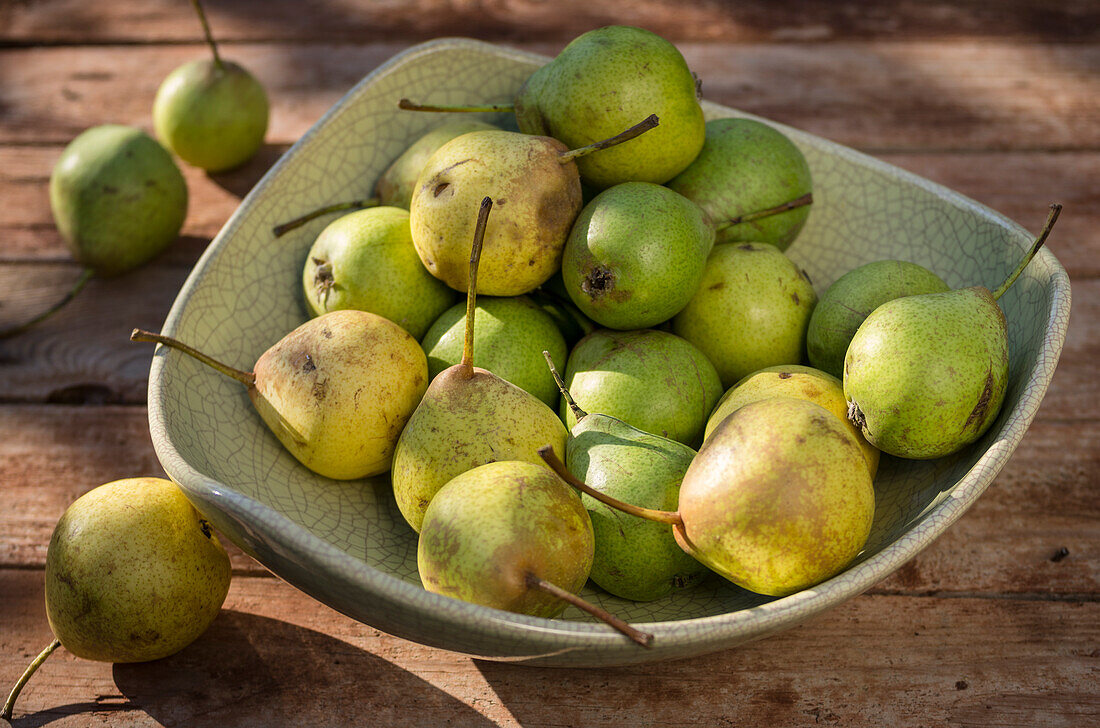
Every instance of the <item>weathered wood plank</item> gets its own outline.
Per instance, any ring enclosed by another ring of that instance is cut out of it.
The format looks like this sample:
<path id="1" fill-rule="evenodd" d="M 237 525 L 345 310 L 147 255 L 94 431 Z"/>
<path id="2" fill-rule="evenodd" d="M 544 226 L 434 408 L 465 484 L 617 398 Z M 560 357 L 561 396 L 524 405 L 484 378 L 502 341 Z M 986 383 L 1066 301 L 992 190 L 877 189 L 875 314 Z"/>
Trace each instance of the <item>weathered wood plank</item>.
<path id="1" fill-rule="evenodd" d="M 490 3 L 457 3 L 444 1 L 350 3 L 345 1 L 312 2 L 307 13 L 293 0 L 274 0 L 258 5 L 247 0 L 223 0 L 209 5 L 206 11 L 217 36 L 224 40 L 319 40 L 331 42 L 377 42 L 395 38 L 424 39 L 445 35 L 475 35 L 499 40 L 556 39 L 564 42 L 591 28 L 627 21 L 678 40 L 719 40 L 726 42 L 798 40 L 816 41 L 874 37 L 897 39 L 1010 37 L 1022 41 L 1089 41 L 1100 37 L 1100 10 L 1087 0 L 1007 0 L 993 4 L 972 0 L 917 3 L 905 0 L 844 1 L 777 4 L 763 0 L 742 0 L 738 2 L 679 3 L 672 0 L 652 0 L 630 3 L 628 11 L 600 3 L 573 1 L 547 3 L 534 0 L 507 0 Z M 0 5 L 0 43 L 153 42 L 194 40 L 199 34 L 198 23 L 184 2 L 145 2 L 139 9 L 128 3 L 86 3 L 75 0 L 38 0 Z"/>
<path id="2" fill-rule="evenodd" d="M 1100 420 L 1086 423 L 1037 422 L 1005 470 L 973 508 L 934 545 L 875 588 L 881 593 L 960 593 L 1056 595 L 1100 594 L 1100 504 L 1095 497 L 1095 480 L 1100 471 Z M 0 406 L 0 498 L 6 505 L 0 512 L 0 567 L 42 567 L 53 526 L 69 503 L 94 486 L 122 477 L 162 474 L 152 450 L 144 407 Z M 264 573 L 262 568 L 234 549 L 233 566 L 239 572 Z M 1049 559 L 1062 547 L 1069 554 L 1056 562 Z"/>
<path id="3" fill-rule="evenodd" d="M 77 660 L 62 650 L 55 654 L 28 685 L 17 707 L 15 725 L 193 725 L 246 726 L 321 725 L 435 726 L 623 726 L 810 725 L 879 726 L 884 725 L 1085 726 L 1100 721 L 1100 699 L 1095 692 L 1097 644 L 1100 640 L 1100 604 L 1031 600 L 862 596 L 783 634 L 722 653 L 657 665 L 585 670 L 534 668 L 480 661 L 396 639 L 344 617 L 277 580 L 236 577 L 222 613 L 204 636 L 177 655 L 155 663 L 113 666 Z M 6 624 L 0 636 L 0 684 L 9 685 L 50 637 L 42 609 L 41 573 L 0 569 L 0 597 Z"/>
<path id="4" fill-rule="evenodd" d="M 972 197 L 1035 230 L 1045 215 L 1047 201 L 1059 201 L 1066 207 L 1050 246 L 1074 278 L 1095 277 L 1100 274 L 1100 189 L 1092 181 L 1100 178 L 1100 152 L 987 152 L 962 154 L 932 152 L 924 153 L 884 153 L 878 157 Z M 55 261 L 69 261 L 68 251 L 52 224 L 48 196 L 48 176 L 62 149 L 61 145 L 0 147 L 0 198 L 8 202 L 0 208 L 0 262 Z M 287 147 L 271 146 L 259 157 L 235 172 L 211 177 L 187 166 L 184 170 L 190 193 L 189 213 L 180 243 L 173 246 L 161 261 L 191 265 L 236 208 L 243 196 Z"/>
<path id="5" fill-rule="evenodd" d="M 709 99 L 799 127 L 849 145 L 874 150 L 951 149 L 1100 149 L 1100 45 L 927 42 L 850 42 L 822 45 L 681 43 L 686 58 L 702 79 L 704 95 Z M 29 48 L 0 50 L 0 142 L 66 142 L 84 128 L 107 121 L 147 126 L 156 88 L 173 67 L 207 52 L 200 44 L 168 47 Z M 225 53 L 254 71 L 267 88 L 273 104 L 269 141 L 276 144 L 292 142 L 361 77 L 407 45 L 390 41 L 363 46 L 316 44 L 293 45 L 245 44 L 226 49 Z M 555 53 L 561 43 L 519 43 L 523 49 Z"/>

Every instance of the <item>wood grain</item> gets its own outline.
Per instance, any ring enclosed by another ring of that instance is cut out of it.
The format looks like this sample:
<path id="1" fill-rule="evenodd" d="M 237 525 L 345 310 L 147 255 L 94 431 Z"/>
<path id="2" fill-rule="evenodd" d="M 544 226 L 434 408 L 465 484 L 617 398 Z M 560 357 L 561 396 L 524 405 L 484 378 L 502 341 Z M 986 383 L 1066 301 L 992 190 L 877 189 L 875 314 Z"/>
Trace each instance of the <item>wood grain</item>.
<path id="1" fill-rule="evenodd" d="M 867 41 L 814 45 L 779 43 L 759 45 L 684 43 L 679 47 L 702 80 L 705 98 L 774 119 L 857 148 L 872 150 L 1100 149 L 1100 44 L 1037 44 Z M 0 50 L 0 143 L 65 143 L 86 127 L 108 121 L 149 127 L 152 101 L 159 84 L 176 65 L 208 53 L 200 44 L 165 47 L 42 47 Z M 277 145 L 292 142 L 363 76 L 409 44 L 386 42 L 367 45 L 291 45 L 243 44 L 226 49 L 226 54 L 253 70 L 268 90 L 273 107 L 268 141 Z M 556 54 L 562 43 L 517 43 L 522 49 Z"/>
<path id="2" fill-rule="evenodd" d="M 225 607 L 208 632 L 180 654 L 155 663 L 115 666 L 78 660 L 58 651 L 27 686 L 16 712 L 15 727 L 89 725 L 198 725 L 239 726 L 365 724 L 381 726 L 502 726 L 547 727 L 798 725 L 880 726 L 884 725 L 1085 726 L 1100 720 L 1100 699 L 1095 690 L 1097 646 L 1100 642 L 1100 603 L 969 598 L 937 599 L 888 596 L 861 596 L 799 627 L 763 641 L 711 655 L 659 665 L 581 670 L 534 668 L 480 661 L 392 638 L 323 607 L 279 580 L 235 577 Z M 50 637 L 42 611 L 41 573 L 0 569 L 0 596 L 10 629 L 0 633 L 0 684 L 9 684 Z"/>
<path id="3" fill-rule="evenodd" d="M 978 0 L 914 2 L 910 0 L 842 0 L 779 4 L 765 0 L 678 2 L 674 0 L 640 0 L 615 4 L 563 0 L 553 3 L 525 0 L 456 3 L 439 0 L 355 2 L 348 0 L 313 0 L 306 12 L 296 0 L 267 0 L 261 13 L 247 0 L 222 0 L 206 8 L 215 34 L 223 40 L 314 40 L 363 43 L 385 41 L 396 37 L 421 40 L 439 36 L 471 35 L 496 40 L 556 39 L 564 42 L 591 28 L 625 22 L 654 30 L 671 39 L 749 42 L 802 40 L 815 42 L 868 37 L 899 39 L 996 37 L 1031 41 L 1096 40 L 1100 35 L 1100 9 L 1088 0 L 1003 0 L 995 4 Z M 39 0 L 0 4 L 0 43 L 139 43 L 192 41 L 199 36 L 198 24 L 186 3 L 164 0 L 143 2 L 140 7 L 127 3 L 88 3 L 77 0 Z"/>

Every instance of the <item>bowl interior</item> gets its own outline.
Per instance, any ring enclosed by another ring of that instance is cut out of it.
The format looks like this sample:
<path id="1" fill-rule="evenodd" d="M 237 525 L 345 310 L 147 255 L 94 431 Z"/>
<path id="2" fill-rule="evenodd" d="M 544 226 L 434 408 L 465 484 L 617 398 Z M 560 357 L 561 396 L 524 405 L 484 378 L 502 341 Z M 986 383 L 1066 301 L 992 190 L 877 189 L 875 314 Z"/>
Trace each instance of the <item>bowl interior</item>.
<path id="1" fill-rule="evenodd" d="M 317 124 L 254 189 L 196 267 L 171 312 L 165 331 L 228 363 L 247 369 L 270 346 L 308 317 L 301 294 L 301 271 L 307 249 L 330 218 L 316 221 L 276 240 L 270 228 L 322 205 L 369 195 L 380 172 L 414 139 L 444 118 L 397 110 L 396 101 L 404 96 L 437 103 L 507 101 L 542 59 L 473 42 L 450 41 L 414 48 L 371 74 Z M 261 422 L 243 387 L 184 356 L 159 350 L 150 377 L 150 408 L 153 437 L 166 469 L 223 531 L 278 574 L 293 563 L 295 583 L 327 602 L 326 580 L 345 567 L 375 588 L 407 595 L 418 589 L 416 536 L 399 515 L 386 477 L 341 483 L 312 474 L 293 459 Z M 809 273 L 820 296 L 834 279 L 859 264 L 885 258 L 903 258 L 928 266 L 954 287 L 999 284 L 1027 249 L 1031 236 L 1013 222 L 948 190 L 811 135 L 781 127 L 803 149 L 813 173 L 815 201 L 809 221 L 788 254 Z M 884 457 L 876 482 L 875 524 L 865 551 L 849 571 L 860 576 L 841 583 L 828 598 L 857 594 L 936 537 L 988 485 L 1026 429 L 1052 373 L 1068 307 L 1068 282 L 1053 255 L 1041 254 L 1001 301 L 1008 323 L 1011 356 L 1009 389 L 999 418 L 982 441 L 949 458 L 923 463 Z M 697 588 L 647 604 L 624 601 L 590 586 L 583 595 L 631 621 L 652 623 L 715 618 L 773 601 L 714 578 Z M 708 118 L 743 114 L 707 103 Z M 590 617 L 570 607 L 561 618 L 588 623 Z M 486 119 L 511 126 L 509 117 L 484 115 Z M 338 608 L 355 611 L 345 599 Z M 889 552 L 904 539 L 906 548 Z"/>

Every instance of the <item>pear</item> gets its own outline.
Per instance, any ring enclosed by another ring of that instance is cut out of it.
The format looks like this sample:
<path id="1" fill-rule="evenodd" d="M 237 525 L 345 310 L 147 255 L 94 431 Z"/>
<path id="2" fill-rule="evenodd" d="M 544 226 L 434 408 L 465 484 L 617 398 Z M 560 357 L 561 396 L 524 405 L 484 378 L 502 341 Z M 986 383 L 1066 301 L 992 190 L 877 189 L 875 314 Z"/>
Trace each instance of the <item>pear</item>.
<path id="1" fill-rule="evenodd" d="M 799 149 L 783 134 L 771 126 L 755 120 L 726 118 L 707 122 L 705 142 L 699 154 L 689 166 L 668 183 L 668 187 L 697 203 L 713 221 L 730 219 L 807 195 L 813 191 L 809 166 Z M 788 211 L 727 226 L 718 231 L 716 242 L 725 243 L 746 241 L 769 243 L 784 251 L 793 242 L 809 215 L 809 206 L 799 206 Z"/>
<path id="2" fill-rule="evenodd" d="M 58 303 L 24 323 L 0 329 L 0 339 L 12 336 L 47 318 L 73 299 L 93 276 L 110 277 L 130 271 L 158 255 L 177 238 L 186 214 L 188 197 L 186 183 L 170 154 L 157 142 L 139 129 L 118 125 L 102 125 L 82 132 L 65 148 L 53 169 L 49 185 L 50 208 L 57 228 L 76 260 L 85 268 L 76 284 Z"/>
<path id="3" fill-rule="evenodd" d="M 87 492 L 68 507 L 55 528 L 48 547 L 45 569 L 45 598 L 47 617 L 55 639 L 19 680 L 3 708 L 2 719 L 10 720 L 17 695 L 38 666 L 60 645 L 80 658 L 109 662 L 136 662 L 160 659 L 180 651 L 201 635 L 216 617 L 227 594 L 231 575 L 229 557 L 210 527 L 173 482 L 149 477 L 113 481 Z"/>
<path id="4" fill-rule="evenodd" d="M 456 299 L 454 292 L 424 269 L 413 247 L 407 210 L 388 206 L 370 208 L 350 213 L 336 219 L 322 231 L 307 254 L 303 274 L 304 297 L 311 315 L 316 316 L 336 310 L 355 309 L 375 313 L 396 323 L 417 339 L 422 338 L 432 324 Z"/>
<path id="5" fill-rule="evenodd" d="M 814 309 L 807 328 L 807 354 L 812 365 L 838 378 L 843 376 L 844 355 L 855 332 L 870 313 L 885 302 L 904 296 L 945 292 L 951 289 L 936 274 L 920 265 L 900 260 L 881 260 L 855 268 L 837 279 L 826 291 Z"/>
<path id="6" fill-rule="evenodd" d="M 562 278 L 571 299 L 586 316 L 606 327 L 625 330 L 651 327 L 671 318 L 691 300 L 699 286 L 714 240 L 715 230 L 699 207 L 683 196 L 664 187 L 646 182 L 628 182 L 607 189 L 585 206 L 573 226 L 563 251 Z"/>
<path id="7" fill-rule="evenodd" d="M 539 617 L 554 617 L 569 603 L 599 617 L 643 646 L 649 646 L 653 636 L 639 632 L 575 595 L 586 582 L 592 562 L 594 542 L 591 522 L 576 493 L 545 467 L 522 461 L 504 461 L 485 464 L 456 476 L 438 492 L 425 513 L 417 551 L 418 570 L 425 590 L 482 605 Z"/>
<path id="8" fill-rule="evenodd" d="M 883 451 L 903 458 L 932 459 L 951 454 L 980 438 L 993 423 L 1003 403 L 1008 377 L 1008 347 L 1006 319 L 997 303 L 1043 245 L 1062 208 L 1054 204 L 1044 229 L 1019 265 L 993 293 L 981 285 L 942 293 L 931 293 L 894 299 L 876 308 L 860 326 L 848 347 L 844 362 L 844 391 L 849 404 L 849 418 L 863 433 L 867 440 Z"/>
<path id="9" fill-rule="evenodd" d="M 153 342 L 178 349 L 245 385 L 259 416 L 291 454 L 312 471 L 329 478 L 347 480 L 382 474 L 389 469 L 397 439 L 428 386 L 426 357 L 416 341 L 402 327 L 378 315 L 347 309 L 326 314 L 300 325 L 261 355 L 251 373 L 232 368 L 174 339 L 134 329 L 132 341 Z"/>
<path id="10" fill-rule="evenodd" d="M 598 190 L 628 181 L 667 182 L 691 164 L 703 146 L 705 134 L 704 118 L 698 97 L 698 82 L 676 47 L 651 31 L 629 26 L 610 26 L 586 32 L 569 43 L 554 60 L 534 72 L 520 90 L 513 105 L 499 104 L 454 107 L 418 104 L 403 98 L 398 106 L 407 110 L 442 112 L 457 111 L 480 112 L 514 111 L 520 132 L 552 137 L 571 147 L 579 147 L 615 133 L 648 113 L 655 112 L 663 121 L 656 132 L 613 150 L 579 160 L 581 178 Z"/>
<path id="11" fill-rule="evenodd" d="M 547 353 L 547 361 L 564 398 L 577 420 L 566 446 L 566 463 L 574 476 L 607 495 L 648 508 L 674 510 L 677 506 L 680 483 L 696 452 L 683 444 L 639 430 L 614 417 L 582 411 L 574 402 Z M 708 573 L 705 567 L 680 549 L 667 526 L 620 512 L 585 494 L 581 499 L 590 516 L 595 540 L 595 550 L 590 577 L 596 584 L 616 596 L 637 601 L 651 601 L 696 584 Z"/>
<path id="12" fill-rule="evenodd" d="M 722 392 L 721 383 L 713 365 L 699 349 L 682 338 L 666 332 L 653 330 L 623 331 L 599 330 L 580 340 L 569 357 L 565 378 L 566 384 L 577 404 L 586 411 L 602 413 L 619 419 L 641 430 L 675 440 L 690 446 L 701 442 L 706 420 Z M 570 428 L 576 423 L 576 416 L 563 401 L 561 416 Z"/>
<path id="13" fill-rule="evenodd" d="M 576 344 L 580 339 L 596 330 L 598 326 L 581 312 L 572 302 L 565 288 L 560 271 L 541 286 L 530 293 L 530 299 L 553 319 L 569 348 Z"/>
<path id="14" fill-rule="evenodd" d="M 257 79 L 239 64 L 221 58 L 198 0 L 191 1 L 199 18 L 207 41 L 212 51 L 212 58 L 191 61 L 177 68 L 166 77 L 157 91 L 153 108 L 154 128 L 159 139 L 187 163 L 211 172 L 223 171 L 241 165 L 255 154 L 263 143 L 268 124 L 269 106 L 265 91 Z"/>
<path id="15" fill-rule="evenodd" d="M 503 131 L 472 132 L 451 140 L 433 154 L 419 176 L 410 209 L 413 240 L 422 262 L 432 274 L 460 292 L 468 287 L 465 244 L 473 232 L 474 210 L 485 195 L 496 199 L 499 210 L 486 231 L 480 293 L 496 296 L 521 295 L 541 285 L 560 269 L 562 251 L 570 229 L 581 208 L 581 189 L 575 160 L 593 152 L 619 144 L 657 126 L 657 117 L 652 116 L 613 138 L 571 150 L 554 138 Z"/>
<path id="16" fill-rule="evenodd" d="M 551 316 L 525 297 L 503 298 L 480 297 L 477 302 L 474 329 L 474 364 L 489 371 L 535 396 L 551 407 L 557 407 L 559 393 L 553 379 L 545 367 L 542 351 L 549 348 L 555 361 L 564 366 L 568 352 L 564 338 Z M 466 306 L 459 304 L 447 310 L 433 323 L 421 342 L 427 356 L 429 379 L 433 378 L 447 368 L 459 364 L 463 354 Z"/>
<path id="17" fill-rule="evenodd" d="M 876 475 L 879 459 L 879 451 L 864 439 L 861 432 L 847 419 L 848 406 L 844 395 L 842 382 L 828 373 L 808 367 L 797 365 L 782 365 L 762 369 L 747 376 L 738 382 L 722 396 L 708 420 L 704 437 L 704 443 L 724 419 L 739 408 L 752 402 L 774 397 L 791 397 L 814 402 L 834 414 L 858 440 L 863 451 L 871 477 Z"/>
<path id="18" fill-rule="evenodd" d="M 427 132 L 406 149 L 382 174 L 375 186 L 375 195 L 381 205 L 409 208 L 417 180 L 429 158 L 444 144 L 461 135 L 475 131 L 499 130 L 498 126 L 475 120 L 462 119 L 447 122 Z"/>
<path id="19" fill-rule="evenodd" d="M 802 359 L 808 322 L 817 299 L 807 275 L 774 246 L 761 243 L 717 244 L 707 261 L 701 284 L 693 297 L 673 320 L 673 331 L 696 346 L 714 363 L 724 387 L 729 387 L 745 376 L 764 367 L 799 363 Z"/>
<path id="20" fill-rule="evenodd" d="M 395 449 L 391 477 L 396 502 L 402 514 L 415 531 L 420 532 L 425 511 L 438 491 L 453 478 L 480 465 L 501 460 L 518 460 L 540 464 L 537 447 L 549 442 L 563 456 L 567 431 L 555 412 L 534 396 L 488 371 L 473 366 L 475 320 L 478 266 L 492 202 L 487 196 L 482 202 L 474 232 L 470 263 L 465 335 L 462 360 L 434 378 L 400 436 Z"/>
<path id="21" fill-rule="evenodd" d="M 875 500 L 871 478 L 859 443 L 834 415 L 812 402 L 790 398 L 772 398 L 748 404 L 727 417 L 709 438 L 682 478 L 678 511 L 660 511 L 624 504 L 577 481 L 547 452 L 543 457 L 563 478 L 586 493 L 628 513 L 672 525 L 675 539 L 686 552 L 740 587 L 762 594 L 781 597 L 814 585 L 840 572 L 855 558 L 866 543 L 873 520 Z"/>

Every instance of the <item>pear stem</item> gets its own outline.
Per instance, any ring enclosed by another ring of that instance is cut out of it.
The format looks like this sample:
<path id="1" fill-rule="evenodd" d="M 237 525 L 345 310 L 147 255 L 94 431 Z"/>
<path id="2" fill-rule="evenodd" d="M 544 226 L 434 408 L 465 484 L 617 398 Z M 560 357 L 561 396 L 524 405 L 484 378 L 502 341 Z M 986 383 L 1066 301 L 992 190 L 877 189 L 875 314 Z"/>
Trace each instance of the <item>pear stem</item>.
<path id="1" fill-rule="evenodd" d="M 552 358 L 547 350 L 543 350 L 543 354 L 546 360 L 552 376 L 553 377 L 567 404 L 578 421 L 585 417 L 589 414 L 578 406 L 569 392 L 562 378 L 557 370 Z"/>
<path id="2" fill-rule="evenodd" d="M 24 672 L 14 686 L 7 699 L 0 714 L 0 718 L 6 721 L 10 721 L 12 717 L 15 702 L 24 686 L 41 665 L 61 644 L 60 640 L 54 639 L 31 663 Z"/>
<path id="3" fill-rule="evenodd" d="M 320 208 L 300 217 L 285 223 L 276 226 L 272 229 L 275 237 L 279 237 L 321 216 L 334 212 L 353 209 L 360 209 L 380 205 L 380 198 L 373 197 L 353 201 L 335 204 Z"/>
<path id="4" fill-rule="evenodd" d="M 218 51 L 216 43 L 213 38 L 206 16 L 199 0 L 191 0 L 192 5 L 199 18 L 204 34 L 205 38 L 211 49 L 214 59 L 215 64 L 219 70 L 224 67 Z"/>
<path id="5" fill-rule="evenodd" d="M 774 207 L 749 213 L 722 221 L 716 225 L 716 230 L 720 231 L 732 226 L 777 214 L 806 205 L 812 204 L 813 200 L 812 193 L 808 193 L 795 199 Z"/>
<path id="6" fill-rule="evenodd" d="M 51 316 L 70 302 L 85 286 L 95 273 L 90 269 L 84 269 L 78 279 L 70 290 L 57 302 L 41 313 L 21 324 L 0 331 L 0 339 L 9 338 L 26 330 L 45 319 Z"/>
<path id="7" fill-rule="evenodd" d="M 158 343 L 179 350 L 218 371 L 240 382 L 250 388 L 255 386 L 255 374 L 251 372 L 246 372 L 235 368 L 218 361 L 207 355 L 173 338 L 138 329 L 133 329 L 129 340 L 136 342 Z"/>
<path id="8" fill-rule="evenodd" d="M 398 104 L 399 108 L 404 110 L 428 112 L 514 112 L 514 105 L 510 104 L 497 104 L 481 105 L 459 106 L 444 106 L 417 104 L 406 98 L 402 98 Z"/>
<path id="9" fill-rule="evenodd" d="M 1044 226 L 1029 252 L 1009 276 L 992 294 L 994 300 L 999 300 L 1002 295 L 1011 287 L 1046 241 L 1062 209 L 1062 204 L 1052 203 L 1050 207 L 1050 212 Z"/>
<path id="10" fill-rule="evenodd" d="M 679 512 L 657 510 L 636 506 L 619 500 L 599 491 L 584 483 L 573 475 L 566 467 L 557 456 L 550 445 L 546 445 L 538 449 L 538 453 L 550 468 L 566 482 L 575 488 L 609 506 L 628 514 L 648 520 L 675 525 L 684 525 Z"/>
<path id="11" fill-rule="evenodd" d="M 525 581 L 528 588 L 536 589 L 561 599 L 589 613 L 625 635 L 638 644 L 646 648 L 650 647 L 653 641 L 653 635 L 636 629 L 624 621 L 601 608 L 588 602 L 577 595 L 539 577 L 528 571 L 525 576 Z"/>
<path id="12" fill-rule="evenodd" d="M 460 364 L 466 371 L 466 377 L 472 376 L 473 364 L 474 329 L 474 319 L 476 307 L 477 283 L 478 271 L 487 221 L 493 202 L 491 198 L 486 196 L 481 203 L 475 229 L 469 264 L 468 290 L 464 344 L 462 357 Z"/>
<path id="13" fill-rule="evenodd" d="M 564 152 L 559 155 L 559 161 L 563 164 L 593 152 L 611 147 L 633 139 L 658 126 L 659 120 L 657 114 L 652 114 L 642 121 L 626 130 L 610 138 L 585 146 Z"/>

